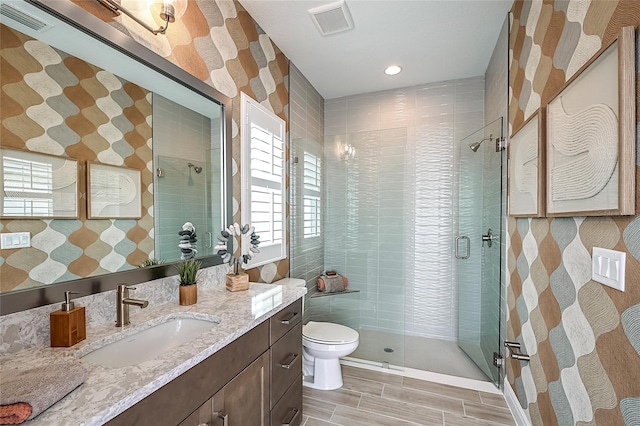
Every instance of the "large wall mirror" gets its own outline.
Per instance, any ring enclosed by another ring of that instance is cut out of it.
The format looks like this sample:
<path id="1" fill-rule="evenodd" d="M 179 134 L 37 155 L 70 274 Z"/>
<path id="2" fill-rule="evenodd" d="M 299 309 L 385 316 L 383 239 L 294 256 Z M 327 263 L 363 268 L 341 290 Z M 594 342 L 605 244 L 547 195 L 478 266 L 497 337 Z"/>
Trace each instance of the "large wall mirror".
<path id="1" fill-rule="evenodd" d="M 0 204 L 0 233 L 16 235 L 15 244 L 25 243 L 19 236 L 29 234 L 29 247 L 13 248 L 14 238 L 8 239 L 0 254 L 0 310 L 3 315 L 59 301 L 65 290 L 78 291 L 82 296 L 112 289 L 120 282 L 135 283 L 175 274 L 173 263 L 192 256 L 202 259 L 205 267 L 222 263 L 214 252 L 215 236 L 230 220 L 230 115 L 231 99 L 69 2 L 25 0 L 1 1 L 0 42 L 2 69 L 0 100 L 0 172 L 3 182 Z M 195 228 L 195 238 L 190 240 L 180 231 Z"/>

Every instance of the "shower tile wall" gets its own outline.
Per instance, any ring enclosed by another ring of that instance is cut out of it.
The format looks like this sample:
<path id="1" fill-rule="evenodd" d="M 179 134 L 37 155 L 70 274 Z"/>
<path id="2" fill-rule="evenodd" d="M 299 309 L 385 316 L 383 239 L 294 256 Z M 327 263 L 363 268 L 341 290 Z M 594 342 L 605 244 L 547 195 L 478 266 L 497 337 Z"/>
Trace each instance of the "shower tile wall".
<path id="1" fill-rule="evenodd" d="M 452 261 L 453 247 L 454 148 L 458 140 L 484 126 L 484 76 L 448 81 L 325 101 L 325 160 L 326 164 L 325 267 L 346 273 L 350 280 L 350 287 L 362 290 L 356 295 L 324 298 L 323 303 L 335 309 L 331 320 L 349 325 L 452 340 L 456 339 L 457 307 Z M 355 158 L 347 159 L 341 155 L 346 143 L 356 146 Z M 359 300 L 361 311 L 358 318 L 353 306 L 355 300 Z"/>
<path id="2" fill-rule="evenodd" d="M 302 194 L 303 190 L 303 167 L 305 151 L 310 151 L 322 158 L 324 139 L 324 100 L 295 66 L 291 63 L 290 68 L 290 157 L 290 227 L 290 273 L 291 277 L 306 279 L 308 289 L 315 286 L 316 280 L 323 272 L 324 264 L 324 244 L 322 236 L 313 238 L 304 238 L 303 232 L 304 218 Z M 320 204 L 323 205 L 324 201 L 321 196 Z"/>
<path id="3" fill-rule="evenodd" d="M 325 264 L 328 269 L 335 269 L 349 278 L 349 289 L 361 290 L 358 294 L 347 296 L 333 296 L 319 302 L 329 306 L 330 320 L 356 327 L 365 327 L 400 332 L 404 329 L 404 298 L 403 291 L 406 270 L 398 266 L 398 255 L 410 234 L 400 218 L 404 217 L 406 209 L 413 207 L 407 200 L 407 186 L 412 185 L 413 177 L 405 163 L 410 158 L 406 156 L 407 128 L 364 131 L 340 137 L 327 137 L 325 143 L 325 157 L 328 169 L 326 190 L 327 196 L 325 247 L 333 246 L 325 252 Z M 348 158 L 336 154 L 343 151 L 345 142 L 356 149 L 356 157 Z"/>
<path id="4" fill-rule="evenodd" d="M 211 153 L 211 120 L 154 93 L 153 100 L 153 110 L 154 124 L 153 128 L 154 160 L 158 166 L 164 170 L 164 177 L 154 176 L 157 185 L 163 188 L 158 194 L 155 208 L 156 212 L 156 251 L 155 256 L 159 259 L 176 259 L 180 257 L 179 240 L 178 233 L 186 221 L 191 221 L 196 228 L 198 238 L 197 246 L 199 255 L 207 254 L 205 247 L 207 243 L 206 232 L 216 233 L 221 229 L 213 229 L 211 224 L 205 219 L 205 212 L 209 210 L 210 199 L 207 195 L 207 178 L 210 174 L 210 161 L 203 162 L 203 152 Z M 204 168 L 200 175 L 188 167 L 188 163 Z M 221 223 L 219 213 L 213 225 L 217 227 Z"/>

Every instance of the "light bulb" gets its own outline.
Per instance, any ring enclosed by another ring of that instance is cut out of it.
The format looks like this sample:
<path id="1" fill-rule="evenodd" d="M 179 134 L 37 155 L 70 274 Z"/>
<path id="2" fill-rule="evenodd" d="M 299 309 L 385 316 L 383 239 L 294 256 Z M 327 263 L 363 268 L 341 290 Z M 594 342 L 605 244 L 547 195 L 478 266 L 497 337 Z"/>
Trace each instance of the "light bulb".
<path id="1" fill-rule="evenodd" d="M 390 65 L 392 66 L 387 67 L 384 72 L 387 75 L 392 76 L 390 75 L 395 75 L 401 72 L 402 70 L 403 69 L 399 66 L 395 65 Z"/>
<path id="2" fill-rule="evenodd" d="M 184 14 L 186 10 L 188 4 L 188 0 L 150 0 L 153 9 L 155 13 L 159 14 L 162 20 L 167 20 L 172 23 L 177 19 L 181 18 Z"/>

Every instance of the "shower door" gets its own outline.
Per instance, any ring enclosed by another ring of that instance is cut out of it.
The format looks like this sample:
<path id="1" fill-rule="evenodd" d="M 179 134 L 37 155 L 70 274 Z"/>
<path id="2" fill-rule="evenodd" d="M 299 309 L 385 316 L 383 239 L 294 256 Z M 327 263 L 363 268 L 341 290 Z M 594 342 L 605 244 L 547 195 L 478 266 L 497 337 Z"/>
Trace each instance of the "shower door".
<path id="1" fill-rule="evenodd" d="M 499 369 L 493 363 L 494 352 L 499 353 L 500 327 L 501 259 L 501 237 L 503 229 L 503 205 L 502 170 L 503 152 L 496 149 L 496 140 L 502 139 L 502 117 L 462 140 L 456 149 L 457 159 L 457 192 L 456 221 L 457 233 L 454 246 L 456 261 L 458 296 L 458 345 L 497 386 L 499 379 Z"/>
<path id="2" fill-rule="evenodd" d="M 207 163 L 200 161 L 169 157 L 159 155 L 156 160 L 156 186 L 158 190 L 156 195 L 155 214 L 155 258 L 164 261 L 175 261 L 180 259 L 181 251 L 178 246 L 180 238 L 178 234 L 182 229 L 184 222 L 191 222 L 196 228 L 197 239 L 196 248 L 198 257 L 205 256 L 213 254 L 213 233 L 218 230 L 215 226 L 219 223 L 219 219 L 213 217 L 210 206 L 210 171 Z"/>

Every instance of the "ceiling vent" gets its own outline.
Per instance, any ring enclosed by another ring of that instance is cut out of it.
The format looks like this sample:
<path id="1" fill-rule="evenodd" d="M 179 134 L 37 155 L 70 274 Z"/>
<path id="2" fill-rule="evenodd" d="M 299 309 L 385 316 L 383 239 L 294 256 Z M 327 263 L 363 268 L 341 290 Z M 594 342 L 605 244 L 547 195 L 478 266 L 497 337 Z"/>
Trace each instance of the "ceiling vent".
<path id="1" fill-rule="evenodd" d="M 344 0 L 341 0 L 336 2 L 308 10 L 311 16 L 313 21 L 322 35 L 329 35 L 349 30 L 354 28 L 352 17 Z"/>
<path id="2" fill-rule="evenodd" d="M 7 5 L 5 2 L 0 5 L 0 15 L 1 15 L 29 28 L 35 31 L 43 31 L 53 26 L 27 13 L 12 6 Z"/>

